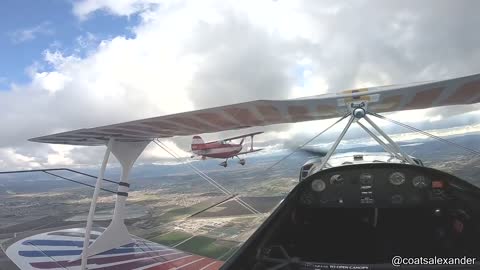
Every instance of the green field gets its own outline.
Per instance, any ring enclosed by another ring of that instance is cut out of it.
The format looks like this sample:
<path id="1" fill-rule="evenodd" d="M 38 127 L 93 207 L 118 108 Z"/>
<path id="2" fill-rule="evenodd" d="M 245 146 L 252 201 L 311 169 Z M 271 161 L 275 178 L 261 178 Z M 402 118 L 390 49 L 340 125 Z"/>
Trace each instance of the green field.
<path id="1" fill-rule="evenodd" d="M 184 243 L 176 247 L 179 249 L 190 252 L 196 254 L 212 258 L 217 258 L 222 257 L 225 253 L 229 252 L 232 248 L 238 244 L 238 243 L 230 241 L 217 240 L 209 237 L 203 236 L 196 236 Z"/>
<path id="2" fill-rule="evenodd" d="M 211 198 L 201 202 L 188 207 L 182 207 L 173 209 L 165 212 L 155 218 L 154 224 L 162 224 L 166 222 L 177 220 L 182 218 L 186 218 L 199 211 L 216 204 L 226 198 L 225 196 L 216 196 L 218 197 Z"/>
<path id="3" fill-rule="evenodd" d="M 151 241 L 155 242 L 169 246 L 172 246 L 181 242 L 185 240 L 190 237 L 191 237 L 191 235 L 185 232 L 179 231 L 174 231 L 167 233 L 148 239 Z"/>

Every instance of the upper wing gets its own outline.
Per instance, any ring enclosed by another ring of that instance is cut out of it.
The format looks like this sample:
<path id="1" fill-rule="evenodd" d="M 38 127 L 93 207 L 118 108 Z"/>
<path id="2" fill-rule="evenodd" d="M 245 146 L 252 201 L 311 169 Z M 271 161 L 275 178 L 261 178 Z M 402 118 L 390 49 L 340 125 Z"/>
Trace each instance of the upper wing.
<path id="1" fill-rule="evenodd" d="M 360 89 L 290 100 L 260 100 L 212 108 L 162 116 L 100 127 L 70 131 L 31 139 L 31 141 L 47 143 L 81 145 L 105 145 L 110 137 L 120 141 L 144 141 L 175 136 L 182 136 L 223 131 L 257 126 L 325 119 L 343 116 L 346 112 L 345 105 L 354 100 L 363 100 L 368 101 L 368 109 L 376 113 L 403 110 L 429 108 L 438 106 L 472 104 L 480 102 L 480 74 L 447 80 L 396 86 L 376 87 L 368 89 Z"/>
<path id="2" fill-rule="evenodd" d="M 241 138 L 250 137 L 248 136 L 253 136 L 264 133 L 263 131 L 261 132 L 257 132 L 245 134 L 234 137 L 230 137 L 230 138 L 223 139 L 223 141 L 229 141 Z"/>
<path id="3" fill-rule="evenodd" d="M 133 243 L 109 250 L 97 255 L 88 258 L 88 269 L 140 269 L 163 270 L 177 268 L 193 270 L 203 269 L 204 270 L 218 270 L 224 262 L 196 255 L 162 245 L 133 236 L 132 235 Z M 79 269 L 80 263 L 79 256 L 82 251 L 85 228 L 75 228 L 43 233 L 29 236 L 13 243 L 7 248 L 6 253 L 9 258 L 22 270 L 55 269 Z M 92 239 L 96 238 L 100 235 L 103 228 L 94 228 L 92 231 Z"/>

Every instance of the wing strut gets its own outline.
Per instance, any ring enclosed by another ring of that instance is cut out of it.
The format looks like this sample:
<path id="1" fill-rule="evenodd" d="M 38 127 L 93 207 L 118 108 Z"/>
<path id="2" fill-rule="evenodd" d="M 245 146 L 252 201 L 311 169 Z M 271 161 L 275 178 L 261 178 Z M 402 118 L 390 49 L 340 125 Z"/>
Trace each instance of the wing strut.
<path id="1" fill-rule="evenodd" d="M 88 257 L 128 244 L 132 243 L 133 241 L 124 222 L 126 214 L 125 207 L 126 200 L 128 196 L 128 191 L 130 186 L 128 177 L 135 162 L 151 140 L 137 141 L 131 141 L 131 142 L 115 140 L 114 138 L 109 138 L 105 154 L 97 181 L 88 216 L 84 242 L 81 258 L 81 270 L 85 270 L 88 263 Z M 121 176 L 116 194 L 116 199 L 114 211 L 111 222 L 104 232 L 90 245 L 88 246 L 98 194 L 108 161 L 110 153 L 114 155 L 120 163 L 122 170 Z"/>
<path id="2" fill-rule="evenodd" d="M 392 149 L 390 145 L 388 145 L 383 141 L 374 133 L 370 130 L 364 125 L 359 121 L 355 122 L 370 135 L 377 143 L 383 147 L 385 151 L 389 153 L 393 156 L 397 157 L 398 159 L 402 159 L 402 157 Z"/>
<path id="3" fill-rule="evenodd" d="M 93 224 L 93 220 L 97 201 L 99 193 L 101 188 L 102 180 L 103 179 L 110 154 L 114 139 L 110 138 L 108 142 L 106 151 L 105 152 L 99 175 L 96 182 L 94 191 L 89 211 L 87 219 L 87 224 L 85 230 L 85 234 L 83 246 L 83 250 L 81 258 L 81 270 L 86 269 L 88 256 L 87 249 L 89 245 L 91 229 Z"/>
<path id="4" fill-rule="evenodd" d="M 388 141 L 393 148 L 395 150 L 399 153 L 411 164 L 416 164 L 414 161 L 409 155 L 402 151 L 400 147 L 384 132 L 366 115 L 365 114 L 364 118 L 370 125 Z"/>
<path id="5" fill-rule="evenodd" d="M 363 129 L 389 153 L 393 156 L 399 159 L 414 165 L 418 164 L 396 144 L 387 134 L 366 115 L 367 113 L 378 117 L 382 117 L 380 115 L 371 113 L 366 110 L 366 102 L 361 102 L 360 104 L 350 103 L 350 112 L 345 115 L 334 123 L 287 155 L 266 169 L 268 170 L 275 166 L 315 139 L 346 118 L 350 116 L 349 121 L 323 159 L 321 164 L 318 170 L 321 170 L 326 165 L 338 146 L 353 122 L 355 122 Z M 375 130 L 384 138 L 387 140 L 388 144 L 387 144 L 364 125 L 358 121 L 363 118 L 371 125 L 371 127 Z"/>
<path id="6" fill-rule="evenodd" d="M 334 143 L 323 159 L 319 169 L 320 170 L 323 168 L 328 161 L 329 159 L 336 149 L 346 133 L 355 119 L 355 115 L 351 115 L 347 124 L 343 130 L 340 135 Z"/>
<path id="7" fill-rule="evenodd" d="M 350 106 L 351 112 L 349 121 L 335 142 L 322 160 L 322 162 L 318 170 L 322 170 L 327 163 L 329 159 L 336 149 L 341 141 L 353 122 L 355 122 L 362 128 L 389 153 L 398 158 L 413 165 L 418 165 L 410 156 L 403 151 L 401 149 L 386 133 L 367 116 L 368 111 L 365 110 L 366 104 L 363 102 L 359 104 L 351 103 Z M 389 145 L 385 144 L 382 140 L 366 127 L 358 121 L 364 118 L 373 128 L 375 130 L 388 141 Z"/>

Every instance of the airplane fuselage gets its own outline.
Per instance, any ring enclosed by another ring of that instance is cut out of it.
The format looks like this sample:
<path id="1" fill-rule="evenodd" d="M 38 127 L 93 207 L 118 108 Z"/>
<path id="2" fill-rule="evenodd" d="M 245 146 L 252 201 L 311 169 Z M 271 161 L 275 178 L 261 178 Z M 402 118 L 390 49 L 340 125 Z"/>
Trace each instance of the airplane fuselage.
<path id="1" fill-rule="evenodd" d="M 234 157 L 240 153 L 242 149 L 242 145 L 238 144 L 229 144 L 218 142 L 212 142 L 210 143 L 192 145 L 192 152 L 197 155 L 204 157 L 217 158 L 225 159 L 229 158 Z"/>

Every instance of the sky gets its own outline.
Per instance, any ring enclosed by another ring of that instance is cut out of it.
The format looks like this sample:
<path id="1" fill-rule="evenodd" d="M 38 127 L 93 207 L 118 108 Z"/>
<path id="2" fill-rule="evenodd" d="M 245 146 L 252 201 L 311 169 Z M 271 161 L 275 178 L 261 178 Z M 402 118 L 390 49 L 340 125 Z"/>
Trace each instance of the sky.
<path id="1" fill-rule="evenodd" d="M 31 143 L 26 139 L 56 132 L 108 124 L 258 99 L 285 99 L 363 87 L 446 79 L 480 72 L 480 16 L 480 2 L 475 0 L 373 1 L 353 0 L 349 1 L 255 0 L 234 1 L 224 0 L 184 1 L 162 0 L 79 0 L 23 1 L 8 0 L 0 2 L 0 119 L 2 126 L 0 134 L 0 170 L 24 168 L 71 166 L 87 166 L 100 163 L 104 147 L 88 148 Z M 420 128 L 460 133 L 478 129 L 480 116 L 475 105 L 468 108 L 438 109 L 395 113 L 391 117 Z M 262 146 L 297 145 L 321 130 L 332 121 L 268 127 L 260 142 Z M 168 156 L 160 150 L 152 146 L 142 155 L 141 162 L 156 162 Z M 181 153 L 189 148 L 190 138 L 175 138 L 167 143 Z M 349 134 L 352 140 L 361 136 L 358 129 Z M 219 134 L 208 134 L 207 139 L 220 138 Z M 331 140 L 338 129 L 322 140 Z M 400 131 L 384 125 L 394 133 Z"/>

